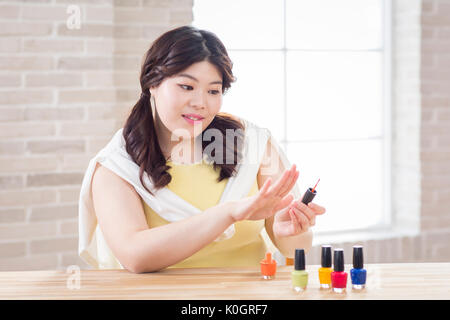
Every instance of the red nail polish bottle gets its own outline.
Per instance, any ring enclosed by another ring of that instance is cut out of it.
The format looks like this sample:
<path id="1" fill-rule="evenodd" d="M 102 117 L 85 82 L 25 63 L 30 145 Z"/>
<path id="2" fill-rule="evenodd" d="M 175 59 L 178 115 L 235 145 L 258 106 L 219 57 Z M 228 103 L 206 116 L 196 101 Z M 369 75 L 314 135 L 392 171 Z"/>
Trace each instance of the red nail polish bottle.
<path id="1" fill-rule="evenodd" d="M 334 250 L 334 270 L 331 274 L 332 287 L 334 292 L 339 293 L 345 293 L 347 284 L 347 274 L 344 270 L 344 253 L 343 249 L 339 248 Z"/>

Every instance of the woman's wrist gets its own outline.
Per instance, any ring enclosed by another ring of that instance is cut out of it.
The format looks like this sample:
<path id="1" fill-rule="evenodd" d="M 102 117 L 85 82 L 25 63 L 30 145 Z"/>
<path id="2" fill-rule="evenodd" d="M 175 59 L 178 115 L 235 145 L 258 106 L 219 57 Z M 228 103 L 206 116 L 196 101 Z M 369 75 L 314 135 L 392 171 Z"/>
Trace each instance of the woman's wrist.
<path id="1" fill-rule="evenodd" d="M 225 203 L 224 204 L 224 213 L 229 222 L 229 225 L 233 224 L 238 221 L 234 216 L 234 215 L 236 211 L 237 202 L 235 201 L 229 201 Z"/>
<path id="2" fill-rule="evenodd" d="M 311 229 L 301 233 L 293 236 L 282 237 L 278 237 L 274 234 L 274 244 L 284 256 L 292 258 L 296 248 L 304 248 L 308 252 L 312 245 L 312 241 L 313 235 Z"/>

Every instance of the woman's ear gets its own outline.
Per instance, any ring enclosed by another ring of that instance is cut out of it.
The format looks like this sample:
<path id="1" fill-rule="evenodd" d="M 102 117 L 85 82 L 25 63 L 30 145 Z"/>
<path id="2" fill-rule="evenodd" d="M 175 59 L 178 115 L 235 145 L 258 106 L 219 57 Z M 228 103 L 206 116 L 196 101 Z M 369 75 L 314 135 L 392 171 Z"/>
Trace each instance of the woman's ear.
<path id="1" fill-rule="evenodd" d="M 153 86 L 154 87 L 150 87 L 149 89 L 151 96 L 155 96 L 157 89 L 157 87 Z"/>

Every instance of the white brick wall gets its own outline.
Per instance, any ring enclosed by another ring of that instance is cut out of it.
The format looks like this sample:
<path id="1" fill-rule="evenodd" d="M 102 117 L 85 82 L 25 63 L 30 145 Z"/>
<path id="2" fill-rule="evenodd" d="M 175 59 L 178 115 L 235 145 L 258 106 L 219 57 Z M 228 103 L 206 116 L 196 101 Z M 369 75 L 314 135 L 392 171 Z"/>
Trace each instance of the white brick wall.
<path id="1" fill-rule="evenodd" d="M 103 147 L 117 129 L 122 126 L 127 114 L 139 97 L 140 90 L 139 77 L 141 59 L 153 40 L 162 33 L 177 26 L 190 23 L 192 19 L 192 0 L 150 1 L 74 0 L 22 1 L 11 0 L 0 3 L 0 270 L 64 269 L 71 264 L 87 267 L 78 257 L 78 223 L 77 206 L 81 180 L 90 158 Z M 81 29 L 70 29 L 66 27 L 67 6 L 77 4 L 81 10 Z"/>

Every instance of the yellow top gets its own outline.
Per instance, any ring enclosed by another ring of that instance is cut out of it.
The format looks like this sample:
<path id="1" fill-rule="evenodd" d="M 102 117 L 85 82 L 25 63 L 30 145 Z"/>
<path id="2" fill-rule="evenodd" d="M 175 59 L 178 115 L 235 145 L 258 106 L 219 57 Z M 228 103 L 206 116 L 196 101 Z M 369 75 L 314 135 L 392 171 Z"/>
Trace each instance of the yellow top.
<path id="1" fill-rule="evenodd" d="M 253 221 L 245 220 L 235 223 L 235 233 L 231 238 L 224 240 L 211 243 L 188 258 L 170 267 L 173 268 L 218 267 L 230 267 L 259 266 L 260 261 L 264 258 L 267 249 L 266 242 L 268 237 L 261 233 L 264 227 L 264 220 Z M 210 207 L 217 205 L 228 181 L 228 179 L 217 182 L 220 169 L 214 170 L 213 166 L 203 161 L 199 163 L 189 164 L 179 164 L 168 161 L 166 164 L 172 168 L 167 171 L 171 174 L 172 179 L 167 188 L 194 206 L 203 211 Z M 171 223 L 161 217 L 151 209 L 148 205 L 143 202 L 144 209 L 149 228 L 153 228 Z M 255 182 L 248 195 L 249 196 L 256 194 L 258 191 L 258 186 L 255 178 Z"/>

